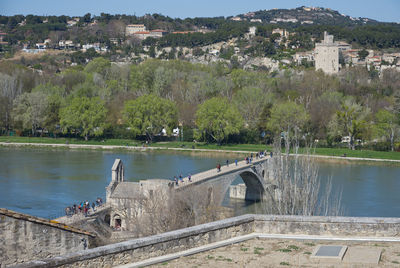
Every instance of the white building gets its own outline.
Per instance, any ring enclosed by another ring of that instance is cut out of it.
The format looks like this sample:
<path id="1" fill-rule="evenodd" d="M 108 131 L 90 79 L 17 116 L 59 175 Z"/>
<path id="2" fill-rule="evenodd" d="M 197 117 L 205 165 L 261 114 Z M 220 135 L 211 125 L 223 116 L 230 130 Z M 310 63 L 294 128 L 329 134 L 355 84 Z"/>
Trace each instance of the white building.
<path id="1" fill-rule="evenodd" d="M 145 32 L 146 30 L 146 28 L 144 24 L 129 24 L 131 25 L 127 25 L 125 29 L 125 35 L 127 36 L 132 35 L 137 32 Z"/>
<path id="2" fill-rule="evenodd" d="M 331 74 L 338 73 L 339 69 L 339 49 L 337 44 L 333 40 L 333 35 L 328 35 L 326 31 L 324 33 L 324 40 L 320 43 L 316 43 L 315 48 L 315 66 L 316 70 L 320 69 L 327 74 Z"/>

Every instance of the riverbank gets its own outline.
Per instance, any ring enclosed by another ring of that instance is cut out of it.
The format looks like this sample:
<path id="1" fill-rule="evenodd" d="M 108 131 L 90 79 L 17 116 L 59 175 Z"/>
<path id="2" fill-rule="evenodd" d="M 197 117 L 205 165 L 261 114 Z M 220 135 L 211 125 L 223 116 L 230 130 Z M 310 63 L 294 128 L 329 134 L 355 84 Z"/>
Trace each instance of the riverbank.
<path id="1" fill-rule="evenodd" d="M 76 149 L 101 150 L 131 150 L 135 151 L 160 150 L 167 150 L 185 152 L 222 153 L 227 153 L 248 154 L 266 150 L 270 151 L 272 147 L 261 144 L 231 144 L 221 145 L 201 143 L 183 142 L 157 142 L 149 145 L 141 143 L 140 141 L 119 139 L 113 139 L 101 141 L 88 141 L 60 138 L 37 138 L 0 136 L 0 146 L 35 147 L 51 148 Z M 400 163 L 400 152 L 388 152 L 365 150 L 357 150 L 353 151 L 345 148 L 315 148 L 313 156 L 320 161 L 330 161 L 340 163 L 344 163 L 360 161 L 362 162 L 367 161 L 377 163 L 377 162 Z M 299 151 L 300 155 L 304 150 L 300 149 Z"/>

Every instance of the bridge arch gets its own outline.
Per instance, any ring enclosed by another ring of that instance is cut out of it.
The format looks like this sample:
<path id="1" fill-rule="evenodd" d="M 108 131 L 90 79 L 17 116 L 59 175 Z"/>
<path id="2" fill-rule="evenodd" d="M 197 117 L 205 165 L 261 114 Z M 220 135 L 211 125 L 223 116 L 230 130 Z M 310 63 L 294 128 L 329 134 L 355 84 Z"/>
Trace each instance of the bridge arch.
<path id="1" fill-rule="evenodd" d="M 247 171 L 240 172 L 239 174 L 246 186 L 246 191 L 245 200 L 254 201 L 259 201 L 261 200 L 265 190 L 264 185 L 261 178 L 255 173 L 251 171 L 245 170 Z"/>

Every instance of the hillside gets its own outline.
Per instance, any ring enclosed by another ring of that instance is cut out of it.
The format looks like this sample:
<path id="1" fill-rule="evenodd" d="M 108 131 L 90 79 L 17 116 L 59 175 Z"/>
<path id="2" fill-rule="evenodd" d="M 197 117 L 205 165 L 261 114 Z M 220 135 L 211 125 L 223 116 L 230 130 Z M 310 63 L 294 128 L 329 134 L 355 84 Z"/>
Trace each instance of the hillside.
<path id="1" fill-rule="evenodd" d="M 354 18 L 340 13 L 329 8 L 311 7 L 303 7 L 305 6 L 292 9 L 282 9 L 262 10 L 239 15 L 237 16 L 243 20 L 256 22 L 267 23 L 284 23 L 314 25 L 345 25 L 349 26 L 351 25 L 374 24 L 378 23 L 378 21 L 366 18 Z"/>

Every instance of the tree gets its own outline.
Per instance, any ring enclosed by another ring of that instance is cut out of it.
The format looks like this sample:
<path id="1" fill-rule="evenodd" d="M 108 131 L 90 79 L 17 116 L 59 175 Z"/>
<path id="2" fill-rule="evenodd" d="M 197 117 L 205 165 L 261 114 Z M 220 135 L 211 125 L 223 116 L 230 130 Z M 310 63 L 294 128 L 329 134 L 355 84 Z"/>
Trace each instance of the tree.
<path id="1" fill-rule="evenodd" d="M 291 136 L 293 135 L 293 139 L 298 140 L 299 134 L 303 129 L 306 123 L 309 119 L 309 116 L 303 106 L 295 103 L 295 102 L 288 101 L 286 102 L 274 105 L 271 110 L 271 117 L 267 125 L 270 130 L 277 134 L 284 132 L 285 134 L 285 139 L 287 143 L 291 140 Z"/>
<path id="2" fill-rule="evenodd" d="M 127 101 L 125 104 L 123 113 L 125 122 L 131 129 L 134 135 L 145 135 L 150 142 L 156 134 L 160 134 L 164 127 L 169 135 L 171 133 L 173 128 L 177 126 L 178 121 L 177 108 L 174 102 L 151 94 L 147 95 L 144 95 L 134 100 Z"/>
<path id="3" fill-rule="evenodd" d="M 369 108 L 365 108 L 351 99 L 346 99 L 342 104 L 340 111 L 336 111 L 329 125 L 330 135 L 333 136 L 343 135 L 347 135 L 351 138 L 348 144 L 349 149 L 355 150 L 355 139 L 359 137 L 366 127 L 366 118 L 370 113 Z"/>
<path id="4" fill-rule="evenodd" d="M 47 97 L 44 93 L 40 92 L 33 92 L 31 93 L 25 93 L 17 97 L 14 103 L 14 107 L 13 112 L 14 121 L 20 121 L 23 128 L 32 130 L 32 135 L 35 135 L 38 128 L 43 127 L 46 119 L 48 102 Z"/>
<path id="5" fill-rule="evenodd" d="M 376 118 L 376 125 L 379 134 L 385 136 L 390 142 L 391 147 L 391 151 L 394 151 L 394 141 L 399 132 L 400 127 L 398 123 L 399 122 L 397 117 L 396 114 L 390 111 L 384 109 L 380 109 L 375 116 Z"/>
<path id="6" fill-rule="evenodd" d="M 75 131 L 79 131 L 81 136 L 85 138 L 87 142 L 89 135 L 93 135 L 98 136 L 103 134 L 103 133 L 107 111 L 104 105 L 104 102 L 98 98 L 77 97 L 72 99 L 70 103 L 60 111 L 60 124 L 63 129 L 64 133 Z"/>
<path id="7" fill-rule="evenodd" d="M 341 205 L 341 192 L 332 193 L 332 182 L 330 178 L 326 185 L 325 190 L 320 188 L 320 179 L 318 175 L 318 165 L 308 150 L 307 154 L 300 156 L 297 153 L 297 145 L 293 149 L 295 154 L 294 158 L 289 155 L 291 144 L 290 142 L 286 143 L 285 153 L 281 153 L 281 144 L 279 139 L 274 141 L 274 152 L 269 165 L 272 169 L 273 177 L 272 183 L 273 187 L 268 187 L 264 193 L 261 206 L 263 214 L 291 215 L 314 216 L 340 216 L 343 212 Z M 295 140 L 295 145 L 299 142 Z"/>
<path id="8" fill-rule="evenodd" d="M 274 96 L 270 93 L 265 94 L 261 88 L 255 87 L 246 87 L 237 92 L 234 96 L 233 100 L 244 119 L 246 125 L 250 128 L 254 128 L 258 122 L 261 113 L 264 107 L 267 103 L 271 103 Z"/>
<path id="9" fill-rule="evenodd" d="M 109 69 L 110 69 L 111 65 L 110 61 L 104 58 L 100 57 L 96 58 L 95 58 L 90 62 L 86 65 L 85 70 L 86 72 L 91 73 L 98 73 L 104 75 L 106 74 Z"/>
<path id="10" fill-rule="evenodd" d="M 196 136 L 201 136 L 204 132 L 206 135 L 210 135 L 219 145 L 226 138 L 230 135 L 239 133 L 243 125 L 243 119 L 236 107 L 231 105 L 226 98 L 216 97 L 206 101 L 200 105 L 196 113 L 196 124 L 198 128 L 199 132 Z"/>
<path id="11" fill-rule="evenodd" d="M 85 22 L 86 23 L 92 22 L 91 21 L 91 13 L 88 13 L 83 16 L 81 21 Z"/>
<path id="12" fill-rule="evenodd" d="M 358 55 L 360 59 L 361 60 L 365 60 L 365 59 L 369 54 L 369 52 L 364 49 L 363 49 L 359 51 L 358 50 Z"/>

